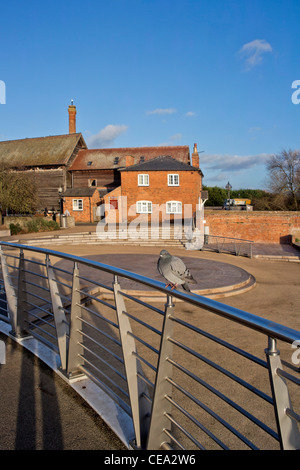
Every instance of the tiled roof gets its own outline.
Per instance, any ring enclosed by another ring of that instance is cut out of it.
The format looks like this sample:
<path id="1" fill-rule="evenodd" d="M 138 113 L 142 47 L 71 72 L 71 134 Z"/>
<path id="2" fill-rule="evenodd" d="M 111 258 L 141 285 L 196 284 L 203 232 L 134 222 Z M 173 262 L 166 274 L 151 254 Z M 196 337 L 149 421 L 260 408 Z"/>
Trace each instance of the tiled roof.
<path id="1" fill-rule="evenodd" d="M 200 171 L 200 169 L 179 161 L 170 156 L 160 156 L 158 157 L 143 163 L 133 165 L 121 170 L 122 172 L 125 171 L 167 171 Z"/>
<path id="2" fill-rule="evenodd" d="M 67 189 L 63 192 L 63 196 L 66 197 L 91 197 L 97 189 L 98 188 L 92 187 L 81 187 L 77 188 L 71 188 Z"/>
<path id="3" fill-rule="evenodd" d="M 70 170 L 106 169 L 123 168 L 126 166 L 126 156 L 132 156 L 134 160 L 134 164 L 140 163 L 140 161 L 144 159 L 146 161 L 162 155 L 169 155 L 177 160 L 185 163 L 189 163 L 190 156 L 189 151 L 189 146 L 159 146 L 155 147 L 138 147 L 122 148 L 100 149 L 92 149 L 80 150 L 76 158 L 70 168 Z"/>
<path id="4" fill-rule="evenodd" d="M 70 134 L 33 138 L 29 138 L 17 140 L 3 141 L 0 142 L 0 163 L 15 167 L 27 167 L 32 166 L 37 167 L 41 166 L 66 165 L 73 153 L 77 145 L 79 144 L 83 147 L 87 147 L 81 133 L 77 133 L 75 134 Z"/>

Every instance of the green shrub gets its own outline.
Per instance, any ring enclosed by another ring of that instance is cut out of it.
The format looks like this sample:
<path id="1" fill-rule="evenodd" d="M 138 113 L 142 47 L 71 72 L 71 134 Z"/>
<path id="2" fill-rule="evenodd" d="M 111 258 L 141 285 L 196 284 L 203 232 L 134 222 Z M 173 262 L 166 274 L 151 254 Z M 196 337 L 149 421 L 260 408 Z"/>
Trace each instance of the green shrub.
<path id="1" fill-rule="evenodd" d="M 22 228 L 19 223 L 13 224 L 15 223 L 12 223 L 8 226 L 10 227 L 11 235 L 15 235 L 21 232 L 22 230 Z"/>
<path id="2" fill-rule="evenodd" d="M 43 219 L 44 218 L 37 218 L 33 219 L 27 223 L 27 228 L 28 232 L 32 232 L 47 231 L 59 230 L 59 225 L 56 221 Z"/>
<path id="3" fill-rule="evenodd" d="M 40 224 L 38 220 L 33 220 L 28 221 L 26 225 L 27 226 L 27 230 L 29 233 L 34 232 L 38 232 L 40 228 Z"/>

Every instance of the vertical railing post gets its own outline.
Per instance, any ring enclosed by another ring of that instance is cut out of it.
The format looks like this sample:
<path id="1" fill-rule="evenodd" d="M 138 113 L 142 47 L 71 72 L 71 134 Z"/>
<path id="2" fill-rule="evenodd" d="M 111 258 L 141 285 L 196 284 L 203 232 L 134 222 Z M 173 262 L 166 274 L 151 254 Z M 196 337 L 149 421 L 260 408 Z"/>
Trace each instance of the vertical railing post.
<path id="1" fill-rule="evenodd" d="M 10 277 L 6 260 L 6 257 L 1 247 L 0 251 L 1 263 L 3 278 L 5 292 L 6 296 L 7 304 L 7 311 L 11 326 L 13 331 L 16 331 L 17 319 L 17 295 L 16 293 Z"/>
<path id="2" fill-rule="evenodd" d="M 168 444 L 171 440 L 163 430 L 171 431 L 171 421 L 167 418 L 167 414 L 171 414 L 171 404 L 165 397 L 167 396 L 172 397 L 172 386 L 169 381 L 166 380 L 167 376 L 172 378 L 172 365 L 167 359 L 172 356 L 173 349 L 171 341 L 168 338 L 172 336 L 173 328 L 173 320 L 170 318 L 174 310 L 174 305 L 172 301 L 172 297 L 168 294 L 167 298 L 160 348 L 155 385 L 153 401 L 151 415 L 151 419 L 147 446 L 147 450 L 159 450 L 163 444 Z"/>
<path id="3" fill-rule="evenodd" d="M 126 375 L 132 413 L 133 424 L 136 438 L 136 448 L 141 449 L 145 448 L 146 440 L 148 435 L 150 412 L 151 407 L 147 397 L 149 396 L 147 386 L 142 377 L 144 376 L 141 365 L 136 353 L 136 347 L 135 340 L 133 336 L 129 319 L 127 315 L 124 299 L 120 291 L 121 289 L 117 276 L 115 276 L 113 286 L 115 303 L 123 354 Z"/>
<path id="4" fill-rule="evenodd" d="M 63 308 L 62 301 L 59 292 L 58 285 L 55 274 L 50 262 L 49 255 L 46 255 L 46 262 L 48 278 L 50 294 L 51 299 L 52 307 L 56 329 L 57 339 L 61 363 L 61 368 L 64 372 L 66 370 L 67 362 L 67 353 L 69 328 L 68 327 L 65 314 Z"/>
<path id="5" fill-rule="evenodd" d="M 82 325 L 81 318 L 80 294 L 79 289 L 80 289 L 79 272 L 78 265 L 75 261 L 73 272 L 72 291 L 72 295 L 70 317 L 70 330 L 67 367 L 67 374 L 70 379 L 83 375 L 80 368 L 84 361 L 82 357 L 83 353 L 83 348 L 80 343 L 82 342 L 82 334 L 80 333 Z"/>
<path id="6" fill-rule="evenodd" d="M 26 281 L 25 276 L 24 255 L 23 250 L 20 250 L 19 260 L 18 279 L 17 302 L 17 310 L 16 315 L 12 324 L 12 329 L 11 334 L 17 337 L 17 338 L 21 338 L 29 335 L 26 329 L 26 320 L 28 320 L 28 314 L 26 308 L 26 302 L 27 296 L 25 290 L 25 285 Z"/>
<path id="7" fill-rule="evenodd" d="M 292 406 L 286 382 L 284 378 L 278 375 L 277 370 L 283 369 L 280 357 L 280 352 L 277 348 L 276 340 L 272 338 L 268 338 L 268 349 L 265 350 L 269 371 L 270 382 L 274 404 L 274 408 L 280 442 L 282 450 L 295 450 L 300 449 L 299 431 L 296 422 L 289 417 L 286 412 L 287 409 L 292 409 Z"/>

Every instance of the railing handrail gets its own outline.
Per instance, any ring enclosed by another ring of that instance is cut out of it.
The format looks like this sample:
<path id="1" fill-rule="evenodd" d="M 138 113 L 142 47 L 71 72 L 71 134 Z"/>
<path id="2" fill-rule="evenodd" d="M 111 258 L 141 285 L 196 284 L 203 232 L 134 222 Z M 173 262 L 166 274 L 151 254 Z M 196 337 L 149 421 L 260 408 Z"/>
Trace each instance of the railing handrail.
<path id="1" fill-rule="evenodd" d="M 208 234 L 204 236 L 210 237 L 226 239 L 240 241 L 250 243 L 254 243 L 254 241 L 252 240 L 238 238 L 232 237 L 221 236 L 209 234 Z"/>
<path id="2" fill-rule="evenodd" d="M 300 341 L 300 332 L 291 328 L 234 307 L 222 304 L 215 300 L 207 298 L 197 294 L 176 291 L 172 289 L 171 296 L 183 301 L 187 301 L 195 306 L 202 307 L 209 311 L 264 334 L 274 339 L 277 339 L 292 343 L 296 341 Z M 116 267 L 111 266 L 100 262 L 69 254 L 53 250 L 14 243 L 2 241 L 0 241 L 0 246 L 5 246 L 58 257 L 68 260 L 80 262 L 82 264 L 96 268 L 114 275 L 120 276 L 153 288 L 168 295 L 170 294 L 170 289 L 166 288 L 164 283 L 139 274 Z"/>

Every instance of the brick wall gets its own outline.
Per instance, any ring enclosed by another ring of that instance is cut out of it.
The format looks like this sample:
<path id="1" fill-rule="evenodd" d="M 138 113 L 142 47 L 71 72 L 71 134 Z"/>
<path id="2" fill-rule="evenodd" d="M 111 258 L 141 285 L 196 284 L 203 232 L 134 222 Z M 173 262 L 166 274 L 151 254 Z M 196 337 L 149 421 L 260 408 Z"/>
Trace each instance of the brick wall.
<path id="1" fill-rule="evenodd" d="M 206 226 L 209 226 L 209 235 L 223 236 L 251 240 L 258 243 L 290 243 L 292 236 L 296 236 L 300 237 L 300 212 L 282 212 L 248 211 L 211 211 L 207 210 L 205 213 Z"/>

